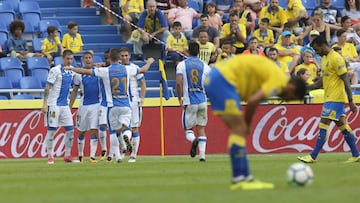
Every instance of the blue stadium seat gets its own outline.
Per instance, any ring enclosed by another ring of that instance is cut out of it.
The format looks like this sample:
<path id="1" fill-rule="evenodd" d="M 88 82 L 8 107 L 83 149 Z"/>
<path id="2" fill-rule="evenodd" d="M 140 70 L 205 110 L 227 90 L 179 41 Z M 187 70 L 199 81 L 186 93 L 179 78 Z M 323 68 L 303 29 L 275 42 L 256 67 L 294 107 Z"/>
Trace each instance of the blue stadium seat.
<path id="1" fill-rule="evenodd" d="M 39 23 L 41 19 L 41 15 L 40 8 L 38 2 L 34 1 L 21 1 L 19 5 L 19 11 L 22 19 L 27 21 L 31 23 L 33 27 L 34 31 L 38 32 L 39 30 Z"/>
<path id="2" fill-rule="evenodd" d="M 8 100 L 8 97 L 3 95 L 0 95 L 0 100 Z"/>
<path id="3" fill-rule="evenodd" d="M 38 32 L 35 32 L 34 27 L 32 23 L 26 19 L 26 20 L 23 21 L 25 26 L 25 28 L 23 34 L 26 35 L 31 35 L 31 39 L 34 39 L 35 38 L 35 34 Z M 23 36 L 24 38 L 28 38 L 27 36 Z"/>
<path id="4" fill-rule="evenodd" d="M 13 88 L 11 80 L 7 77 L 0 77 L 0 89 L 11 89 Z M 0 93 L 0 95 L 6 97 L 8 99 L 10 98 L 10 94 L 8 93 Z"/>
<path id="5" fill-rule="evenodd" d="M 24 76 L 24 71 L 21 62 L 18 58 L 6 57 L 0 59 L 0 67 L 1 71 L 3 71 L 5 76 L 7 76 L 11 81 L 14 88 L 18 88 L 19 86 L 20 79 Z"/>
<path id="6" fill-rule="evenodd" d="M 146 72 L 145 73 L 145 79 L 148 80 L 155 80 L 160 81 L 160 71 L 148 71 Z"/>
<path id="7" fill-rule="evenodd" d="M 192 0 L 188 0 L 187 5 L 188 7 L 192 8 L 198 13 L 203 13 L 199 11 L 201 10 L 200 9 L 198 4 L 197 1 Z"/>
<path id="8" fill-rule="evenodd" d="M 37 77 L 31 76 L 25 76 L 27 77 L 22 77 L 20 80 L 20 88 L 23 89 L 41 89 L 43 88 L 40 82 Z"/>
<path id="9" fill-rule="evenodd" d="M 3 53 L 7 53 L 7 47 L 6 42 L 8 38 L 8 34 L 5 32 L 1 32 L 0 30 L 0 44 L 2 48 L 3 52 Z"/>
<path id="10" fill-rule="evenodd" d="M 90 43 L 97 43 L 101 40 L 102 43 L 123 43 L 123 40 L 122 35 L 116 34 L 84 34 L 86 35 L 81 34 L 83 42 Z"/>
<path id="11" fill-rule="evenodd" d="M 48 74 L 50 67 L 47 59 L 42 57 L 32 57 L 27 59 L 27 67 L 29 74 L 30 75 L 35 77 L 38 78 L 41 83 L 42 87 L 44 87 L 48 76 Z"/>
<path id="12" fill-rule="evenodd" d="M 13 99 L 18 100 L 28 100 L 35 99 L 35 97 L 33 95 L 29 94 L 17 94 L 19 95 L 15 95 L 14 94 Z"/>
<path id="13" fill-rule="evenodd" d="M 32 76 L 37 77 L 40 82 L 42 87 L 45 87 L 48 76 L 49 70 L 45 69 L 34 69 L 31 71 L 32 75 Z"/>
<path id="14" fill-rule="evenodd" d="M 54 26 L 58 28 L 58 31 L 60 35 L 59 34 L 60 39 L 62 35 L 62 32 L 59 21 L 58 21 L 54 19 L 52 20 L 40 20 L 39 25 L 40 38 L 41 37 L 43 37 L 44 38 L 48 36 L 47 30 L 48 26 Z"/>
<path id="15" fill-rule="evenodd" d="M 6 0 L 4 1 L 9 2 L 15 13 L 19 13 L 19 6 L 20 0 Z"/>
<path id="16" fill-rule="evenodd" d="M 33 52 L 37 53 L 41 53 L 43 41 L 45 39 L 41 38 L 36 38 L 32 39 Z"/>
<path id="17" fill-rule="evenodd" d="M 331 5 L 335 7 L 341 11 L 344 7 L 344 0 L 330 0 Z"/>
<path id="18" fill-rule="evenodd" d="M 284 9 L 288 8 L 287 7 L 287 5 L 286 0 L 279 0 L 279 6 L 280 6 Z"/>
<path id="19" fill-rule="evenodd" d="M 158 80 L 148 80 L 150 79 L 146 80 L 146 86 L 149 87 L 159 87 L 160 85 L 160 81 Z"/>
<path id="20" fill-rule="evenodd" d="M 0 13 L 8 13 L 12 14 L 14 18 L 16 17 L 15 12 L 11 4 L 12 3 L 10 3 L 7 1 L 0 1 Z"/>
<path id="21" fill-rule="evenodd" d="M 0 18 L 3 23 L 8 27 L 9 27 L 9 25 L 13 20 L 14 22 L 15 18 L 13 14 L 9 13 L 1 13 L 0 11 Z"/>
<path id="22" fill-rule="evenodd" d="M 302 0 L 302 2 L 304 6 L 307 10 L 311 10 L 315 9 L 318 5 L 317 6 L 317 1 L 313 0 Z"/>
<path id="23" fill-rule="evenodd" d="M 26 21 L 27 21 L 32 25 L 34 32 L 39 32 L 39 25 L 41 18 L 39 14 L 37 13 L 22 13 L 22 15 L 21 15 L 23 20 Z"/>
<path id="24" fill-rule="evenodd" d="M 54 64 L 55 66 L 61 64 L 62 64 L 62 57 L 60 56 L 56 57 L 54 59 Z M 75 59 L 73 60 L 71 65 L 74 67 L 78 67 L 76 60 Z"/>
<path id="25" fill-rule="evenodd" d="M 160 91 L 146 91 L 145 97 L 148 98 L 156 98 L 160 97 Z"/>
<path id="26" fill-rule="evenodd" d="M 159 62 L 158 61 L 154 61 L 150 66 L 149 70 L 151 70 L 158 71 L 159 69 Z"/>

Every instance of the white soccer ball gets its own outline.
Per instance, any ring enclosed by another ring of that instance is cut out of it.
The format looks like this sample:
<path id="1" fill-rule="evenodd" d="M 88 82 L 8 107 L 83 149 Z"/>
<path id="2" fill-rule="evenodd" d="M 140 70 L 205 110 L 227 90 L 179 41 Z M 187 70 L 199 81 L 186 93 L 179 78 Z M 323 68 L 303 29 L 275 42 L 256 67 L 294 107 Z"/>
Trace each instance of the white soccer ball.
<path id="1" fill-rule="evenodd" d="M 313 179 L 314 174 L 311 168 L 307 165 L 303 163 L 295 163 L 291 165 L 290 166 L 287 171 L 287 175 L 288 181 L 290 185 L 301 186 L 307 186 L 311 184 Z"/>

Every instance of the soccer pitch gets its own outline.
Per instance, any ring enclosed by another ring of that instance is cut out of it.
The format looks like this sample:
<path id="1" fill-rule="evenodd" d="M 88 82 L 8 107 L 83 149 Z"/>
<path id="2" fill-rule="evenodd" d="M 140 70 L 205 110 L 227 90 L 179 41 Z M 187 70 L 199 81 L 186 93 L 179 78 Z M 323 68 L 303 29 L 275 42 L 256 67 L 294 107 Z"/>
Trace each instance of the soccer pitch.
<path id="1" fill-rule="evenodd" d="M 286 170 L 291 163 L 297 162 L 296 157 L 300 154 L 279 154 L 249 155 L 251 170 L 256 179 L 272 182 L 276 185 L 274 190 L 243 191 L 239 190 L 229 191 L 230 178 L 231 174 L 228 155 L 208 155 L 205 163 L 199 162 L 197 158 L 192 159 L 188 156 L 167 156 L 163 158 L 156 156 L 139 156 L 136 163 L 128 163 L 126 158 L 122 164 L 103 162 L 92 164 L 88 163 L 86 158 L 85 163 L 71 163 L 65 164 L 61 158 L 56 158 L 54 165 L 47 165 L 47 159 L 0 159 L 0 202 L 5 203 L 11 203 L 24 202 L 29 203 L 50 202 L 54 203 L 75 202 L 97 203 L 102 202 L 139 202 L 154 203 L 219 202 L 225 203 L 232 202 L 253 202 L 278 203 L 287 202 L 296 203 L 345 202 L 349 203 L 358 202 L 358 195 L 360 191 L 360 163 L 347 164 L 343 163 L 350 155 L 350 153 L 321 153 L 317 163 L 310 165 L 314 172 L 314 183 L 308 187 L 290 187 L 286 181 Z"/>

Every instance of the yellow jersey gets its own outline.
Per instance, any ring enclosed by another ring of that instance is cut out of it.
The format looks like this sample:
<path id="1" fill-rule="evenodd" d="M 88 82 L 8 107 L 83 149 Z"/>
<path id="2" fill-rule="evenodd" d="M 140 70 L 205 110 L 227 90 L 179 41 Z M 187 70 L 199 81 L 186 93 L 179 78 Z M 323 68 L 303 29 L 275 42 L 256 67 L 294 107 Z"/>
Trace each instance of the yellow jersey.
<path id="1" fill-rule="evenodd" d="M 296 38 L 294 34 L 291 34 L 290 37 L 290 43 L 293 44 L 298 44 Z M 283 37 L 279 36 L 277 42 L 277 44 L 281 45 L 282 43 L 282 38 Z"/>
<path id="2" fill-rule="evenodd" d="M 342 53 L 342 56 L 346 59 L 353 58 L 357 58 L 358 56 L 358 54 L 356 48 L 352 43 L 348 43 L 346 42 L 341 49 Z M 332 48 L 335 47 L 339 47 L 339 45 L 338 44 L 334 44 L 332 47 Z"/>
<path id="3" fill-rule="evenodd" d="M 204 63 L 209 64 L 212 53 L 215 53 L 216 50 L 214 44 L 210 42 L 208 42 L 205 44 L 198 43 L 199 45 L 199 56 L 198 54 L 199 59 L 203 61 Z"/>
<path id="4" fill-rule="evenodd" d="M 65 49 L 69 49 L 70 50 L 74 53 L 78 53 L 82 51 L 83 42 L 82 41 L 81 35 L 78 32 L 75 37 L 72 36 L 68 33 L 67 33 L 63 36 L 62 45 Z"/>
<path id="5" fill-rule="evenodd" d="M 42 45 L 42 48 L 41 48 L 43 52 L 48 53 L 46 54 L 57 53 L 59 50 L 59 46 L 61 46 L 61 43 L 59 38 L 58 36 L 53 39 L 45 38 Z"/>
<path id="6" fill-rule="evenodd" d="M 346 64 L 344 59 L 340 54 L 333 50 L 331 50 L 328 54 L 322 58 L 321 66 L 322 68 L 323 86 L 325 94 L 324 95 L 324 101 L 327 102 L 342 102 L 346 103 L 347 101 L 347 95 L 345 91 L 345 86 L 343 81 L 339 76 L 347 73 L 347 71 Z"/>
<path id="7" fill-rule="evenodd" d="M 286 50 L 290 50 L 298 54 L 300 54 L 300 52 L 298 48 L 297 47 L 297 46 L 292 45 L 288 47 L 285 47 L 279 44 L 275 44 L 274 47 L 278 49 L 279 51 Z M 291 56 L 280 56 L 280 54 L 278 60 L 284 62 L 288 67 L 293 59 L 293 57 Z"/>
<path id="8" fill-rule="evenodd" d="M 306 82 L 309 84 L 312 84 L 314 79 L 317 77 L 317 72 L 318 70 L 316 65 L 312 63 L 311 63 L 308 65 L 307 65 L 303 63 L 295 67 L 295 73 L 296 73 L 301 69 L 303 68 L 307 70 L 309 75 L 310 76 Z"/>
<path id="9" fill-rule="evenodd" d="M 225 23 L 227 24 L 224 24 L 221 30 L 221 36 L 222 38 L 227 36 L 231 34 L 231 24 L 229 23 Z M 244 24 L 240 24 L 239 22 L 238 26 L 238 30 L 239 29 L 242 36 L 246 39 L 246 28 Z M 236 40 L 236 41 L 234 40 L 233 46 L 235 46 L 237 48 L 242 48 L 246 46 L 241 42 Z M 235 36 L 232 38 L 236 38 Z"/>
<path id="10" fill-rule="evenodd" d="M 125 13 L 122 9 L 122 16 L 124 16 L 128 14 L 129 13 L 139 13 L 143 11 L 139 10 L 142 8 L 140 7 L 144 7 L 144 1 L 142 0 L 130 0 L 129 2 L 128 11 L 126 12 Z M 120 3 L 121 9 L 126 4 L 127 0 L 121 0 Z"/>
<path id="11" fill-rule="evenodd" d="M 274 62 L 277 64 L 278 68 L 280 68 L 280 70 L 288 76 L 290 76 L 289 70 L 287 65 L 285 63 L 278 60 L 279 61 Z"/>
<path id="12" fill-rule="evenodd" d="M 286 86 L 289 79 L 287 77 L 278 67 L 272 60 L 256 55 L 235 55 L 234 57 L 223 60 L 214 64 L 214 67 L 218 69 L 225 79 L 237 89 L 237 93 L 241 96 L 241 101 L 246 101 L 255 93 L 260 90 L 263 90 L 265 97 L 275 96 L 281 93 L 284 87 Z"/>
<path id="13" fill-rule="evenodd" d="M 274 35 L 272 30 L 269 29 L 265 32 L 267 33 L 262 33 L 261 34 L 260 29 L 256 29 L 253 34 L 253 36 L 257 38 L 260 44 L 261 43 L 267 44 L 274 43 Z"/>
<path id="14" fill-rule="evenodd" d="M 180 32 L 180 36 L 176 37 L 172 34 L 170 34 L 167 38 L 166 43 L 167 47 L 170 47 L 178 51 L 182 51 L 188 48 L 188 43 L 186 37 L 181 33 Z"/>
<path id="15" fill-rule="evenodd" d="M 283 8 L 279 6 L 278 7 L 277 11 L 270 11 L 269 6 L 267 6 L 262 8 L 259 15 L 259 19 L 266 18 L 268 18 L 270 23 L 268 24 L 271 26 L 276 27 L 280 27 L 286 23 L 287 22 L 287 18 L 285 12 Z"/>

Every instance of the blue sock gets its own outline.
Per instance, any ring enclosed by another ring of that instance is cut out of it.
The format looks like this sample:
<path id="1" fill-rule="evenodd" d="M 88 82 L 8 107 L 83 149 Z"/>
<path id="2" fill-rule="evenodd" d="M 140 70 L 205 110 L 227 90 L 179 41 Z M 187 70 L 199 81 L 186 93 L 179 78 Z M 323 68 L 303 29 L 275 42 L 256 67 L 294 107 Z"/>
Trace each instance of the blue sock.
<path id="1" fill-rule="evenodd" d="M 359 152 L 356 145 L 354 136 L 352 130 L 348 124 L 346 124 L 344 125 L 339 127 L 339 128 L 344 136 L 344 138 L 346 142 L 349 146 L 351 150 L 352 154 L 353 157 L 357 157 L 359 156 Z"/>
<path id="2" fill-rule="evenodd" d="M 327 133 L 329 126 L 323 123 L 320 123 L 319 125 L 320 131 L 316 143 L 315 147 L 310 155 L 315 160 L 317 157 L 325 142 L 327 138 Z"/>
<path id="3" fill-rule="evenodd" d="M 140 133 L 138 132 L 132 132 L 132 137 L 139 137 L 140 135 Z"/>
<path id="4" fill-rule="evenodd" d="M 231 161 L 233 176 L 234 178 L 242 175 L 245 177 L 249 175 L 250 175 L 248 161 L 246 155 L 246 142 L 245 138 L 238 135 L 232 134 L 229 137 L 228 143 L 229 153 Z"/>

